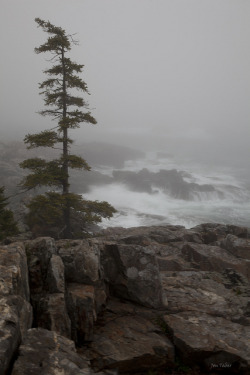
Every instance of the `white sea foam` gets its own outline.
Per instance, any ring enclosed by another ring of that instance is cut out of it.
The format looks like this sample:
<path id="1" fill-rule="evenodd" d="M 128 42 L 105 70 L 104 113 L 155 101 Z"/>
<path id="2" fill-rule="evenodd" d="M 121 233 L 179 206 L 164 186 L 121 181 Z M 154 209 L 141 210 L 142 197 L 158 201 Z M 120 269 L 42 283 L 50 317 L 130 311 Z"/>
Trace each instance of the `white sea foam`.
<path id="1" fill-rule="evenodd" d="M 182 225 L 188 228 L 204 222 L 215 222 L 220 223 L 250 226 L 250 201 L 244 203 L 238 200 L 224 199 L 196 200 L 196 201 L 173 199 L 161 191 L 155 194 L 133 192 L 127 189 L 125 185 L 119 184 L 105 185 L 107 186 L 92 187 L 91 192 L 85 195 L 85 198 L 94 200 L 107 201 L 115 207 L 119 211 L 113 218 L 102 222 L 102 227 L 117 226 L 128 227 L 146 225 L 159 225 L 165 223 L 177 225 Z"/>
<path id="2" fill-rule="evenodd" d="M 133 192 L 125 185 L 116 183 L 103 186 L 93 186 L 88 194 L 85 194 L 85 198 L 102 201 L 107 201 L 115 207 L 118 211 L 113 218 L 102 222 L 103 227 L 114 226 L 118 226 L 127 227 L 145 225 L 156 225 L 167 223 L 178 225 L 183 225 L 188 228 L 204 222 L 212 222 L 250 226 L 250 190 L 246 188 L 244 179 L 245 173 L 239 176 L 239 171 L 234 171 L 227 167 L 223 168 L 219 166 L 205 166 L 193 161 L 185 159 L 181 160 L 174 157 L 164 157 L 158 158 L 157 154 L 152 152 L 147 154 L 145 159 L 140 159 L 126 162 L 122 170 L 137 172 L 145 168 L 152 172 L 175 169 L 179 171 L 183 171 L 183 179 L 187 182 L 194 182 L 201 185 L 206 184 L 212 185 L 215 189 L 214 191 L 199 191 L 193 192 L 190 200 L 175 199 L 159 188 L 155 188 L 156 194 L 149 194 L 145 192 Z M 98 170 L 103 173 L 111 176 L 113 171 L 112 167 L 98 168 Z"/>

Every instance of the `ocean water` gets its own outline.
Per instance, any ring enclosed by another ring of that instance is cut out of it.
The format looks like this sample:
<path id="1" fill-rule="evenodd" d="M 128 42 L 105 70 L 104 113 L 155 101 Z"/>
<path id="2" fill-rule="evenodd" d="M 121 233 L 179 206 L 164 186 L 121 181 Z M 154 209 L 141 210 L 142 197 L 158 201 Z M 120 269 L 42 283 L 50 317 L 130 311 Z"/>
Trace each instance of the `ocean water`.
<path id="1" fill-rule="evenodd" d="M 175 199 L 162 189 L 156 188 L 154 194 L 132 191 L 123 183 L 115 183 L 107 185 L 96 186 L 92 186 L 90 192 L 83 196 L 87 199 L 103 201 L 107 201 L 115 207 L 118 211 L 111 220 L 106 219 L 102 221 L 101 226 L 104 228 L 112 226 L 119 227 L 128 227 L 166 224 L 181 225 L 190 228 L 199 224 L 209 222 L 225 224 L 231 224 L 250 227 L 250 191 L 246 171 L 228 167 L 202 165 L 195 161 L 171 157 L 163 157 L 159 158 L 156 153 L 149 153 L 145 159 L 127 161 L 124 166 L 123 170 L 137 172 L 145 168 L 152 172 L 157 172 L 161 170 L 169 170 L 174 169 L 185 172 L 184 177 L 185 181 L 200 184 L 211 184 L 215 189 L 215 191 L 203 192 L 194 192 L 190 200 L 179 199 Z M 113 169 L 106 167 L 100 167 L 95 169 L 107 175 L 112 175 Z"/>

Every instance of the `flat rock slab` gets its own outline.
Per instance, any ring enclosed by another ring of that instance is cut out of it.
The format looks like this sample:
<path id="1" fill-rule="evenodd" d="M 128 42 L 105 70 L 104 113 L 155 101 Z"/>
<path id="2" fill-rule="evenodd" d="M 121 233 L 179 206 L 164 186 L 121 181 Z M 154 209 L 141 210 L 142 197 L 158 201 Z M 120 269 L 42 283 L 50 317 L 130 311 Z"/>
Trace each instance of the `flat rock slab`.
<path id="1" fill-rule="evenodd" d="M 250 280 L 250 262 L 247 260 L 242 258 L 238 258 L 228 251 L 220 247 L 201 244 L 188 243 L 182 248 L 182 253 L 185 260 L 191 263 L 195 267 L 201 270 L 206 271 L 223 272 L 227 268 L 232 268 L 246 277 Z"/>
<path id="2" fill-rule="evenodd" d="M 192 229 L 186 229 L 182 226 L 176 225 L 166 225 L 162 226 L 152 226 L 148 227 L 144 226 L 140 227 L 124 228 L 116 228 L 112 227 L 106 229 L 101 232 L 104 236 L 110 240 L 116 240 L 121 243 L 132 244 L 136 244 L 146 246 L 153 243 L 164 244 L 168 244 L 171 242 L 175 242 L 186 241 L 193 242 L 202 243 L 202 235 L 197 231 L 192 231 Z"/>
<path id="3" fill-rule="evenodd" d="M 246 374 L 250 374 L 250 327 L 243 326 L 220 317 L 211 316 L 204 313 L 193 312 L 191 316 L 190 312 L 183 312 L 175 315 L 165 315 L 164 320 L 168 328 L 170 335 L 172 335 L 174 344 L 178 350 L 184 363 L 195 365 L 196 364 L 209 370 L 227 369 L 229 373 L 234 373 L 233 371 L 241 372 Z"/>
<path id="4" fill-rule="evenodd" d="M 27 335 L 19 349 L 19 355 L 14 365 L 11 375 L 118 375 L 116 371 L 107 371 L 95 373 L 92 370 L 89 366 L 89 362 L 84 353 L 80 354 L 77 353 L 74 342 L 51 331 L 49 331 L 41 328 L 28 330 Z"/>
<path id="5" fill-rule="evenodd" d="M 95 371 L 100 371 L 106 369 L 118 369 L 119 373 L 131 373 L 147 371 L 155 368 L 159 369 L 174 363 L 174 347 L 166 336 L 160 332 L 159 328 L 155 326 L 152 322 L 140 316 L 133 316 L 127 315 L 129 311 L 125 305 L 124 316 L 120 316 L 123 308 L 120 306 L 119 316 L 106 313 L 103 318 L 101 325 L 97 327 L 94 336 L 93 341 L 90 345 L 90 356 L 91 364 Z"/>
<path id="6" fill-rule="evenodd" d="M 235 322 L 239 322 L 244 325 L 250 325 L 250 305 L 249 301 L 250 295 L 250 290 L 247 284 L 241 283 L 229 286 L 228 274 L 231 275 L 230 271 L 233 272 L 234 277 L 238 276 L 238 280 L 243 281 L 235 271 L 231 270 L 226 270 L 221 274 L 203 271 L 190 271 L 172 272 L 172 275 L 162 273 L 162 281 L 163 287 L 168 299 L 168 310 L 171 314 L 186 311 L 193 312 L 191 311 L 203 312 L 213 316 L 220 316 Z"/>
<path id="7" fill-rule="evenodd" d="M 223 247 L 235 256 L 239 258 L 243 258 L 249 261 L 250 261 L 250 239 L 244 238 L 238 238 L 238 237 L 231 234 L 230 234 L 222 241 L 221 242 L 221 246 Z"/>
<path id="8" fill-rule="evenodd" d="M 12 375 L 86 375 L 90 374 L 88 366 L 88 361 L 84 359 L 76 353 L 74 342 L 62 336 L 58 335 L 54 332 L 39 328 L 37 329 L 30 329 L 27 334 L 27 335 L 19 349 L 19 356 L 13 367 Z"/>

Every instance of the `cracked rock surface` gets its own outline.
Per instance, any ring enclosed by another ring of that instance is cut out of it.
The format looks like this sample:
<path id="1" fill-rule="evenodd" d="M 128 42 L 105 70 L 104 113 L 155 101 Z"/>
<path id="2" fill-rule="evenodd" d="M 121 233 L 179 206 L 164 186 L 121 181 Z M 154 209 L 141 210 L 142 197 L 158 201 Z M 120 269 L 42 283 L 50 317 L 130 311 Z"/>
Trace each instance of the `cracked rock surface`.
<path id="1" fill-rule="evenodd" d="M 183 373 L 184 369 L 191 374 L 250 374 L 250 286 L 250 229 L 230 225 L 203 224 L 191 229 L 173 225 L 131 228 L 110 228 L 99 233 L 98 237 L 81 240 L 56 240 L 44 237 L 0 247 L 0 375 L 60 375 L 89 375 L 146 374 L 150 371 L 157 375 Z"/>

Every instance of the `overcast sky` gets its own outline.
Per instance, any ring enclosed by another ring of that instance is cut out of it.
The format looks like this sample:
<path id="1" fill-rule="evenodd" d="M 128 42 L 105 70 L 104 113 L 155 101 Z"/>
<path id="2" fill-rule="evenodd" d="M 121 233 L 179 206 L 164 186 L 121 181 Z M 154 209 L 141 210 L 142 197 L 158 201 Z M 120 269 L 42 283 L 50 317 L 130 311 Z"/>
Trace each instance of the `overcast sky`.
<path id="1" fill-rule="evenodd" d="M 39 17 L 65 29 L 69 33 L 76 33 L 81 45 L 73 48 L 70 58 L 85 65 L 83 76 L 91 94 L 88 98 L 89 105 L 98 122 L 98 126 L 84 125 L 75 134 L 76 142 L 103 141 L 170 151 L 194 152 L 198 155 L 206 153 L 224 158 L 234 155 L 243 158 L 249 157 L 250 127 L 250 0 L 35 0 L 1 0 L 0 28 L 1 48 L 0 72 L 1 76 L 0 116 L 2 137 L 10 136 L 22 138 L 25 134 L 48 128 L 54 125 L 49 118 L 43 118 L 35 113 L 43 108 L 43 100 L 38 91 L 38 83 L 46 79 L 42 72 L 50 64 L 44 60 L 49 55 L 34 53 L 34 48 L 44 42 L 47 36 L 34 22 L 34 17 Z"/>

